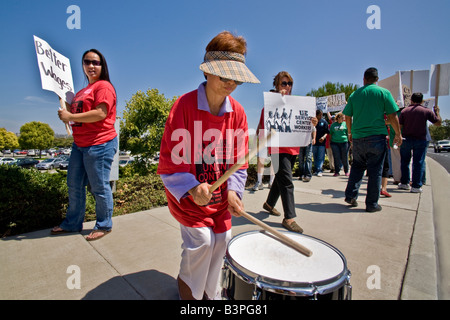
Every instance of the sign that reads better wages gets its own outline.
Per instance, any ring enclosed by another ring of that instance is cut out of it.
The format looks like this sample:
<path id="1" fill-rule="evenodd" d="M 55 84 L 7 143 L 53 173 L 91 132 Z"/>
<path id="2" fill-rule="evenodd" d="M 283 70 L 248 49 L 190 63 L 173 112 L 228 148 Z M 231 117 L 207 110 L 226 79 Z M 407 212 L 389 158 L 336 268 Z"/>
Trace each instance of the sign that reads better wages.
<path id="1" fill-rule="evenodd" d="M 70 60 L 53 49 L 50 46 L 47 42 L 35 36 L 34 35 L 34 40 L 41 80 L 43 89 L 55 92 L 60 98 L 69 103 L 71 103 L 74 96 L 72 74 L 70 64 Z"/>

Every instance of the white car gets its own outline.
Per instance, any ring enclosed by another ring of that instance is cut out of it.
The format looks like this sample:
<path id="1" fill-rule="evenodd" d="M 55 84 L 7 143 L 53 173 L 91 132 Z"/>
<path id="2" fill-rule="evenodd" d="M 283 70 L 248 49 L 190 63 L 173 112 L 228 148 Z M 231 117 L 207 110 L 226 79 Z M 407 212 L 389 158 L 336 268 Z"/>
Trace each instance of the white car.
<path id="1" fill-rule="evenodd" d="M 50 170 L 59 167 L 59 164 L 65 160 L 61 158 L 50 158 L 42 161 L 36 165 L 36 168 L 40 170 Z"/>
<path id="2" fill-rule="evenodd" d="M 16 159 L 15 158 L 7 157 L 2 157 L 4 158 L 0 158 L 0 164 L 6 164 L 11 163 L 16 161 Z"/>

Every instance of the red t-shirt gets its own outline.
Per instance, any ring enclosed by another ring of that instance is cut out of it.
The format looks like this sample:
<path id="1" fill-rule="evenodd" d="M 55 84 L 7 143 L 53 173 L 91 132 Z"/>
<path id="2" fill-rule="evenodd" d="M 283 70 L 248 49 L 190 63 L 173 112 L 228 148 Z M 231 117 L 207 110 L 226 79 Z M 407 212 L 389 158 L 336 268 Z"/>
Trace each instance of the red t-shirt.
<path id="1" fill-rule="evenodd" d="M 111 83 L 103 80 L 99 80 L 79 91 L 75 96 L 71 105 L 71 113 L 83 113 L 94 109 L 100 104 L 105 103 L 108 111 L 107 117 L 103 120 L 92 123 L 81 123 L 75 122 L 71 124 L 75 144 L 80 147 L 86 147 L 105 143 L 111 140 L 117 136 L 114 126 L 116 118 L 116 93 Z"/>
<path id="2" fill-rule="evenodd" d="M 176 101 L 171 110 L 165 126 L 165 129 L 161 144 L 159 164 L 157 174 L 170 174 L 184 172 L 193 174 L 200 183 L 206 182 L 212 185 L 229 168 L 248 152 L 248 130 L 247 119 L 243 107 L 233 98 L 229 97 L 233 112 L 228 112 L 221 116 L 215 116 L 207 111 L 199 110 L 197 100 L 197 89 L 182 96 Z M 209 204 L 201 207 L 194 203 L 192 196 L 181 198 L 180 202 L 166 189 L 169 210 L 176 220 L 183 225 L 190 227 L 211 227 L 215 233 L 221 233 L 231 229 L 231 215 L 228 210 L 228 203 L 227 199 L 228 191 L 226 182 L 215 191 Z M 249 168 L 246 162 L 240 169 Z"/>

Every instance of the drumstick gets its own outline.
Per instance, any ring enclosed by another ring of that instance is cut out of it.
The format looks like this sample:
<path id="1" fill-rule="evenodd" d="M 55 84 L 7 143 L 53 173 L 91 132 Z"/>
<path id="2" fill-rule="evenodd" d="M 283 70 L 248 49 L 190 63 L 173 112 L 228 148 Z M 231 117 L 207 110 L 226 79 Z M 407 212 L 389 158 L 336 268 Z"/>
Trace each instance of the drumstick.
<path id="1" fill-rule="evenodd" d="M 286 236 L 258 219 L 257 219 L 243 211 L 240 211 L 239 214 L 244 217 L 248 220 L 274 235 L 282 242 L 292 247 L 297 250 L 301 253 L 309 257 L 312 255 L 312 251 L 311 251 L 297 242 Z M 225 172 L 223 176 L 221 177 L 211 186 L 210 191 L 212 193 L 243 165 L 239 160 L 238 162 Z M 267 142 L 271 137 L 273 131 L 271 131 L 267 137 L 261 141 L 257 148 L 252 151 L 251 153 L 247 153 L 245 157 L 246 162 L 254 156 Z"/>
<path id="2" fill-rule="evenodd" d="M 282 233 L 271 227 L 258 219 L 243 211 L 240 211 L 239 214 L 247 219 L 253 223 L 259 226 L 265 230 L 266 231 L 277 237 L 280 241 L 292 247 L 309 258 L 312 254 L 312 251 L 305 247 L 299 243 L 288 237 Z"/>
<path id="3" fill-rule="evenodd" d="M 233 174 L 237 171 L 247 162 L 254 157 L 267 142 L 271 138 L 273 131 L 271 131 L 259 144 L 252 152 L 248 153 L 235 164 L 230 168 L 212 185 L 210 189 L 209 189 L 211 194 L 226 181 Z"/>

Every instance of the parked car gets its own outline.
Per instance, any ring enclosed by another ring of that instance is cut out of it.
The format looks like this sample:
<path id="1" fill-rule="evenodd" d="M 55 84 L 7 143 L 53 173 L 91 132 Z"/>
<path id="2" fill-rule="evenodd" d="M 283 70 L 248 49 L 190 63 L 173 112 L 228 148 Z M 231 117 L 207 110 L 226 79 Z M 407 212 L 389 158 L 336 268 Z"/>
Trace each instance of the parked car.
<path id="1" fill-rule="evenodd" d="M 40 170 L 48 170 L 53 169 L 60 166 L 58 165 L 65 160 L 58 158 L 48 158 L 50 159 L 46 159 L 36 165 L 36 168 Z"/>
<path id="2" fill-rule="evenodd" d="M 67 170 L 69 165 L 69 163 L 68 159 L 65 160 L 59 163 L 59 169 L 63 170 Z"/>
<path id="3" fill-rule="evenodd" d="M 129 164 L 133 162 L 135 160 L 131 159 L 126 159 L 128 160 L 123 159 L 121 160 L 119 160 L 119 166 L 124 167 Z"/>
<path id="4" fill-rule="evenodd" d="M 18 150 L 16 151 L 15 149 L 14 153 L 17 155 L 27 155 L 28 151 L 29 150 Z"/>
<path id="5" fill-rule="evenodd" d="M 7 154 L 11 154 L 11 150 L 9 149 L 4 149 L 2 152 L 3 155 Z"/>
<path id="6" fill-rule="evenodd" d="M 27 155 L 30 156 L 36 156 L 36 153 L 34 149 L 31 149 L 27 151 Z"/>
<path id="7" fill-rule="evenodd" d="M 22 158 L 20 159 L 16 159 L 18 160 L 9 164 L 14 165 L 15 165 L 19 166 L 23 168 L 28 168 L 35 167 L 39 162 L 38 160 L 31 158 Z"/>
<path id="8" fill-rule="evenodd" d="M 446 151 L 449 152 L 450 150 L 450 140 L 441 140 L 434 144 L 434 150 L 435 154 L 436 152 L 438 153 L 442 151 Z"/>
<path id="9" fill-rule="evenodd" d="M 15 158 L 7 157 L 3 157 L 1 158 L 0 159 L 0 164 L 7 164 L 13 162 L 17 161 L 16 160 Z"/>

